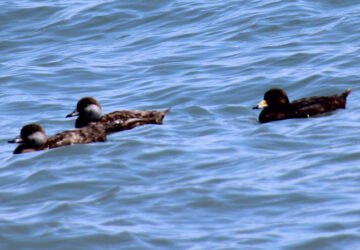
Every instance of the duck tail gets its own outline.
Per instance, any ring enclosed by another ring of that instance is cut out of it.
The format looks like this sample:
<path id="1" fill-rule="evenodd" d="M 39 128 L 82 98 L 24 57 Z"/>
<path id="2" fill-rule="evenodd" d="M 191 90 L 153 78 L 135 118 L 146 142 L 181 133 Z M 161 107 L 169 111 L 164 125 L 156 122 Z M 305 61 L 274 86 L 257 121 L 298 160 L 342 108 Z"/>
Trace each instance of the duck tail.
<path id="1" fill-rule="evenodd" d="M 165 115 L 164 116 L 169 112 L 170 112 L 171 108 L 171 107 L 161 112 Z"/>
<path id="2" fill-rule="evenodd" d="M 345 98 L 347 97 L 352 90 L 352 88 L 349 88 L 347 91 L 342 94 Z"/>
<path id="3" fill-rule="evenodd" d="M 165 116 L 171 109 L 172 108 L 169 108 L 163 111 L 158 112 L 159 115 L 156 115 L 155 123 L 158 124 L 162 125 L 163 124 L 163 120 Z"/>

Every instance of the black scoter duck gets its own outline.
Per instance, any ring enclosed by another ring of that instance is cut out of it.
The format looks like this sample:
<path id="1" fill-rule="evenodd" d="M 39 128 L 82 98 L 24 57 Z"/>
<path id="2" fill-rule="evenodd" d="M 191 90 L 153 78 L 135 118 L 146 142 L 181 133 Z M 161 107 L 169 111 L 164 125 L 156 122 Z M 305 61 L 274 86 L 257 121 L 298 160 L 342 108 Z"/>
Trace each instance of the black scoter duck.
<path id="1" fill-rule="evenodd" d="M 87 126 L 80 129 L 70 130 L 59 133 L 47 138 L 45 133 L 43 129 L 40 125 L 33 123 L 34 124 L 29 124 L 22 127 L 20 135 L 13 140 L 9 141 L 9 143 L 23 143 L 15 149 L 13 153 L 16 154 L 31 152 L 36 151 L 45 150 L 62 146 L 74 144 L 85 144 L 93 142 L 102 142 L 106 141 L 106 132 L 104 126 Z"/>
<path id="2" fill-rule="evenodd" d="M 112 132 L 130 129 L 140 125 L 151 124 L 161 124 L 164 117 L 169 111 L 169 109 L 162 111 L 154 111 L 132 110 L 127 110 L 115 111 L 101 116 L 102 109 L 98 101 L 91 97 L 84 97 L 78 101 L 76 109 L 71 113 L 66 116 L 66 118 L 75 116 L 79 116 L 76 121 L 75 126 L 76 128 L 80 128 L 86 126 L 91 123 L 101 124 L 104 125 L 107 132 Z M 133 119 L 131 123 L 127 122 L 130 119 Z M 138 119 L 137 122 L 134 119 Z"/>
<path id="3" fill-rule="evenodd" d="M 259 122 L 262 123 L 279 120 L 295 118 L 304 118 L 316 115 L 327 112 L 333 111 L 340 108 L 345 108 L 346 104 L 346 99 L 351 90 L 353 89 L 349 88 L 345 93 L 330 96 L 314 97 L 309 97 L 296 100 L 290 103 L 287 94 L 282 89 L 274 88 L 266 92 L 264 96 L 264 100 L 259 103 L 254 109 L 264 108 L 264 110 L 260 113 L 259 118 Z"/>

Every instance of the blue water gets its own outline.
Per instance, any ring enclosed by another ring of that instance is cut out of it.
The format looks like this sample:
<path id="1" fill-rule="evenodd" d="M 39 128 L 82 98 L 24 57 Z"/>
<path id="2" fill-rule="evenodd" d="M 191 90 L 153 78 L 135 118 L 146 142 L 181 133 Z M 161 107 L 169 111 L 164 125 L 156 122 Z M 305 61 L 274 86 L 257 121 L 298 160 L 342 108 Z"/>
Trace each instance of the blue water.
<path id="1" fill-rule="evenodd" d="M 143 1 L 80 1 L 17 0 L 0 2 L 0 126 L 0 249 L 360 249 L 360 153 L 359 106 L 360 24 L 360 3 L 356 1 L 271 1 Z M 122 109 L 171 109 L 162 126 L 149 125 L 110 135 L 107 142 L 63 147 L 51 150 L 13 156 L 14 145 L 6 142 L 19 134 L 22 125 L 34 122 L 42 124 L 48 136 L 74 127 L 75 120 L 63 118 L 74 109 L 78 98 L 91 95 L 99 100 L 105 113 Z M 285 120 L 261 125 L 257 120 L 259 112 L 250 108 L 263 98 L 264 92 L 273 87 L 284 88 L 292 100 L 302 97 L 340 93 L 353 86 L 353 91 L 348 98 L 347 108 L 318 118 Z"/>

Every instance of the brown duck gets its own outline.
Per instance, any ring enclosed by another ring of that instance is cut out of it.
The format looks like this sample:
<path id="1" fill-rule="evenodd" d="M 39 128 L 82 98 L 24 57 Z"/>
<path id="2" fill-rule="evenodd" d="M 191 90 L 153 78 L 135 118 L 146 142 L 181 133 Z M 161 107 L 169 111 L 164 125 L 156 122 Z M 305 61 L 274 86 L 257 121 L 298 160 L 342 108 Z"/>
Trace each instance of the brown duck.
<path id="1" fill-rule="evenodd" d="M 16 154 L 24 153 L 43 150 L 74 144 L 85 144 L 93 142 L 102 142 L 106 141 L 106 132 L 104 126 L 87 126 L 80 129 L 70 130 L 59 133 L 47 138 L 45 133 L 43 129 L 40 125 L 33 123 L 34 124 L 29 124 L 22 127 L 20 135 L 13 140 L 9 141 L 9 143 L 23 143 L 15 149 L 13 153 Z"/>
<path id="2" fill-rule="evenodd" d="M 130 129 L 140 125 L 151 124 L 162 124 L 163 119 L 165 115 L 169 112 L 169 109 L 162 111 L 154 111 L 132 110 L 127 110 L 115 111 L 101 116 L 102 109 L 98 101 L 91 97 L 84 97 L 78 101 L 76 109 L 71 113 L 66 116 L 66 118 L 75 116 L 79 116 L 76 121 L 75 126 L 77 128 L 81 128 L 90 124 L 102 124 L 105 128 L 107 133 Z M 138 119 L 138 121 L 130 122 L 126 122 L 130 119 Z"/>

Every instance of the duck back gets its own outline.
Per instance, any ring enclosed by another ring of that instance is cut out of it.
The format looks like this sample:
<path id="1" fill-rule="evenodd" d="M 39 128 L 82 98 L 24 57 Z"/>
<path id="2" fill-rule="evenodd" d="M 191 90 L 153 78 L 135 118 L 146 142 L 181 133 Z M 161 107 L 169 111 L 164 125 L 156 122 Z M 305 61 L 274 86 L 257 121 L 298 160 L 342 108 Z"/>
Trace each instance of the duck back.
<path id="1" fill-rule="evenodd" d="M 44 150 L 58 147 L 67 145 L 78 144 L 86 144 L 94 142 L 102 142 L 106 141 L 106 132 L 104 127 L 100 125 L 96 125 L 90 124 L 91 125 L 78 129 L 65 131 L 54 135 L 48 138 L 47 141 L 37 150 Z"/>
<path id="2" fill-rule="evenodd" d="M 100 124 L 105 127 L 107 132 L 113 132 L 131 129 L 137 126 L 148 124 L 162 124 L 163 119 L 165 115 L 169 112 L 169 109 L 164 111 L 154 111 L 132 110 L 127 110 L 115 111 L 104 115 L 100 117 L 99 121 L 90 121 L 83 117 L 79 117 L 76 121 L 76 127 L 79 128 L 86 126 L 91 123 L 92 124 Z"/>
<path id="3" fill-rule="evenodd" d="M 304 98 L 296 100 L 291 103 L 292 109 L 298 113 L 300 115 L 310 116 L 319 114 L 336 110 L 336 109 L 343 108 L 343 110 L 346 106 L 346 99 L 348 95 L 351 91 L 351 89 L 348 90 L 342 94 L 337 94 L 332 96 L 312 97 Z"/>

